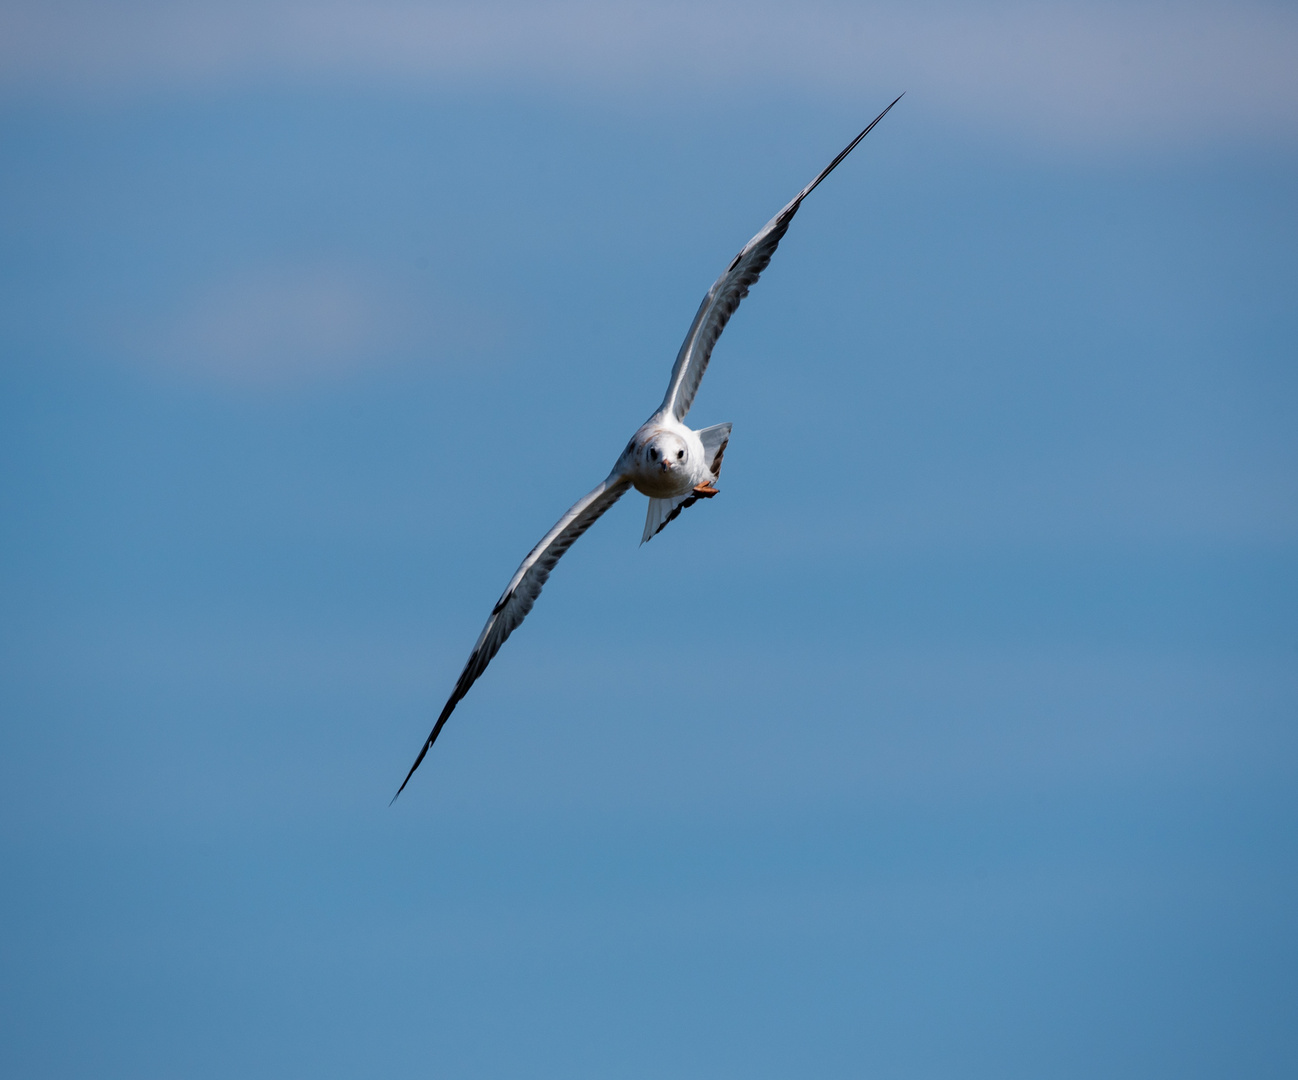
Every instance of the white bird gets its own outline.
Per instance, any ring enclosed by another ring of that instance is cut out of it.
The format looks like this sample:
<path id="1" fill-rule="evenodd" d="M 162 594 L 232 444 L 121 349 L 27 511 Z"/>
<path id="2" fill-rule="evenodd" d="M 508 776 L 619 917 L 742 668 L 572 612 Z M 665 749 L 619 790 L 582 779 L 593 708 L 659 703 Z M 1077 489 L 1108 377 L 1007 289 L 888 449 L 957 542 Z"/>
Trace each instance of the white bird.
<path id="1" fill-rule="evenodd" d="M 803 201 L 842 161 L 900 99 L 900 95 L 743 247 L 704 297 L 677 356 L 663 403 L 634 434 L 606 479 L 572 506 L 527 555 L 496 603 L 451 694 L 394 799 L 399 796 L 437 738 L 448 718 L 511 634 L 530 611 L 555 565 L 572 544 L 632 486 L 649 498 L 642 545 L 696 501 L 713 497 L 732 424 L 725 423 L 695 431 L 682 422 L 690 409 L 714 347 L 727 322 L 766 267 Z"/>

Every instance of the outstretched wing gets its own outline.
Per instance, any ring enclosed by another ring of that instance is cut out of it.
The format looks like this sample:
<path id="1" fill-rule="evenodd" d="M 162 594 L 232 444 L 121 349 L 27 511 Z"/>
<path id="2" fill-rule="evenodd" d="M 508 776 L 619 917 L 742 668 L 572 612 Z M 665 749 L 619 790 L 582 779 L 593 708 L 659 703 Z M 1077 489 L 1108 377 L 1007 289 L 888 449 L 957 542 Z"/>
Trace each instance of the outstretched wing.
<path id="1" fill-rule="evenodd" d="M 689 411 L 716 342 L 733 313 L 766 268 L 802 202 L 842 161 L 900 99 L 901 95 L 884 110 L 808 185 L 748 242 L 710 289 L 701 304 L 676 359 L 667 391 L 660 410 L 664 414 L 670 409 L 678 421 Z"/>
<path id="2" fill-rule="evenodd" d="M 486 668 L 508 637 L 521 623 L 532 608 L 556 563 L 575 541 L 628 490 L 631 482 L 614 474 L 572 506 L 525 558 L 493 609 L 452 692 L 427 739 L 393 800 L 399 795 L 430 749 L 453 710 Z"/>

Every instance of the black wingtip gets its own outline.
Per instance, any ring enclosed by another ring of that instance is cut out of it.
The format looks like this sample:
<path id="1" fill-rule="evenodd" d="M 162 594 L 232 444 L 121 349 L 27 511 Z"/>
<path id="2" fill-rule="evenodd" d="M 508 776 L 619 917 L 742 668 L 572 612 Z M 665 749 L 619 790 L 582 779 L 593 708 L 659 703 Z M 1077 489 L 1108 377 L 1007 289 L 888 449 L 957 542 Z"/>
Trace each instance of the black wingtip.
<path id="1" fill-rule="evenodd" d="M 463 673 L 455 691 L 444 707 L 431 732 L 398 790 L 390 802 L 389 806 L 394 804 L 433 745 L 456 705 L 463 697 L 468 688 L 464 683 L 465 677 Z M 470 658 L 470 667 L 477 655 L 476 649 Z M 473 679 L 469 678 L 468 685 L 472 684 Z"/>
<path id="2" fill-rule="evenodd" d="M 906 94 L 904 90 L 864 128 L 838 156 L 830 167 L 831 170 L 847 156 L 873 129 Z"/>
<path id="3" fill-rule="evenodd" d="M 432 739 L 429 739 L 421 750 L 402 783 L 390 802 L 389 805 L 391 807 L 407 785 L 410 779 L 418 768 L 432 743 Z"/>
<path id="4" fill-rule="evenodd" d="M 855 148 L 873 129 L 901 99 L 905 94 L 904 90 L 842 150 L 810 185 L 796 198 L 790 209 L 790 218 L 800 204 Z"/>

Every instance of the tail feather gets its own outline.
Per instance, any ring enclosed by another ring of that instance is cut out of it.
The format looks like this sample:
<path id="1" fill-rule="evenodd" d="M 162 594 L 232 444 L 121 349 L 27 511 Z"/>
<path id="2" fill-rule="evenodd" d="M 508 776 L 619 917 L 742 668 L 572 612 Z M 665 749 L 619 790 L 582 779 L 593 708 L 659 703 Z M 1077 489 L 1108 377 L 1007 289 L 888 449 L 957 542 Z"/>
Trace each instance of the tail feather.
<path id="1" fill-rule="evenodd" d="M 724 423 L 697 431 L 714 478 L 719 477 L 722 459 L 729 440 L 732 427 L 732 423 Z"/>
<path id="2" fill-rule="evenodd" d="M 641 544 L 646 542 L 659 532 L 680 513 L 684 506 L 694 498 L 691 494 L 668 499 L 650 498 Z"/>
<path id="3" fill-rule="evenodd" d="M 670 499 L 650 498 L 641 543 L 647 542 L 683 511 L 699 500 L 699 496 L 693 492 Z M 732 425 L 728 422 L 697 431 L 714 481 L 719 475 L 723 456 L 728 443 Z"/>

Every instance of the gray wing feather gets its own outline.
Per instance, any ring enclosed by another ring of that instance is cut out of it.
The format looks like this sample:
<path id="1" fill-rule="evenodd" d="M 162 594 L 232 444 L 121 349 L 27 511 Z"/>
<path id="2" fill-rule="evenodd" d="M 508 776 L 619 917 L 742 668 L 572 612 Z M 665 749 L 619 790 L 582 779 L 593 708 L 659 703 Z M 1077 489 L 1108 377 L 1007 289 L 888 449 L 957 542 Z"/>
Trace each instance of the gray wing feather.
<path id="1" fill-rule="evenodd" d="M 399 795 L 430 749 L 455 707 L 485 670 L 505 641 L 529 613 L 555 565 L 572 544 L 630 488 L 630 482 L 614 474 L 572 506 L 525 558 L 494 607 L 452 692 L 426 741 L 393 800 Z"/>
<path id="2" fill-rule="evenodd" d="M 716 342 L 736 309 L 766 268 L 802 202 L 842 161 L 900 99 L 901 95 L 878 115 L 832 162 L 749 241 L 713 285 L 701 303 L 676 359 L 660 412 L 671 411 L 678 420 L 683 419 L 691 407 Z"/>

